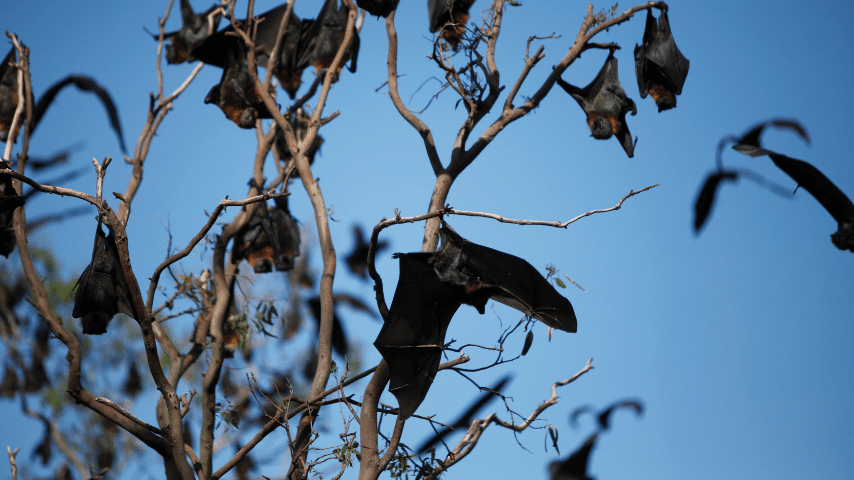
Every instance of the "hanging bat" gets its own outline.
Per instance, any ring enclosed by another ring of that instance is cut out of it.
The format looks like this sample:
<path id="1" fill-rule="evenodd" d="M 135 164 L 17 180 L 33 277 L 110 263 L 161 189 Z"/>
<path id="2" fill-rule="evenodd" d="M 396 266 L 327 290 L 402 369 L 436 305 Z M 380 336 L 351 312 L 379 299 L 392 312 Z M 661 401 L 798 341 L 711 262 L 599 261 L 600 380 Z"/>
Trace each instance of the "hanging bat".
<path id="1" fill-rule="evenodd" d="M 739 140 L 733 149 L 752 156 L 768 155 L 775 164 L 779 168 L 813 196 L 831 215 L 838 222 L 838 230 L 831 235 L 831 241 L 839 250 L 848 250 L 854 252 L 854 203 L 829 179 L 810 163 L 767 150 L 760 146 L 759 138 L 764 129 L 770 126 L 791 130 L 795 132 L 808 142 L 809 138 L 805 130 L 799 123 L 785 120 L 774 120 L 760 124 L 753 128 Z"/>
<path id="2" fill-rule="evenodd" d="M 472 243 L 462 238 L 446 224 L 439 230 L 443 245 L 437 252 L 400 254 L 394 254 L 400 260 L 400 276 L 389 313 L 374 344 L 388 364 L 390 373 L 389 391 L 396 396 L 399 404 L 398 419 L 402 421 L 410 417 L 424 399 L 438 368 L 444 345 L 445 334 L 452 317 L 462 303 L 473 305 L 482 315 L 489 298 L 511 307 L 556 329 L 574 333 L 577 329 L 577 321 L 571 303 L 559 294 L 535 268 L 521 258 Z"/>
<path id="3" fill-rule="evenodd" d="M 346 337 L 340 317 L 337 314 L 337 312 L 333 311 L 333 322 L 332 339 L 331 339 L 333 348 L 340 356 L 345 357 L 348 352 L 348 346 Z M 317 325 L 318 331 L 320 327 L 321 307 L 320 297 L 311 297 L 307 302 Z"/>
<path id="4" fill-rule="evenodd" d="M 633 143 L 626 121 L 626 113 L 630 112 L 634 116 L 637 112 L 635 102 L 627 97 L 619 82 L 618 73 L 618 62 L 612 49 L 604 64 L 592 82 L 584 88 L 580 89 L 558 78 L 557 83 L 577 101 L 587 116 L 587 122 L 591 130 L 591 136 L 597 139 L 607 139 L 615 134 L 629 158 L 633 157 L 636 139 Z"/>
<path id="5" fill-rule="evenodd" d="M 636 45 L 634 52 L 636 73 L 641 98 L 646 98 L 650 93 L 657 104 L 659 112 L 676 107 L 676 95 L 680 95 L 689 69 L 689 60 L 684 57 L 675 44 L 670 27 L 666 8 L 662 9 L 658 21 L 654 18 L 650 9 L 648 9 L 645 31 L 643 36 L 642 45 Z"/>
<path id="6" fill-rule="evenodd" d="M 180 30 L 164 34 L 164 41 L 171 41 L 166 47 L 166 59 L 169 64 L 179 64 L 185 62 L 193 62 L 198 59 L 192 54 L 193 50 L 204 42 L 211 32 L 215 31 L 222 17 L 222 9 L 212 17 L 212 25 L 209 25 L 208 19 L 210 14 L 220 8 L 216 4 L 203 13 L 196 14 L 188 0 L 181 0 L 181 6 L 182 26 Z M 159 35 L 152 35 L 155 40 L 159 40 Z"/>
<path id="7" fill-rule="evenodd" d="M 590 455 L 595 444 L 598 438 L 599 431 L 589 436 L 585 442 L 565 460 L 552 462 L 549 468 L 551 475 L 551 480 L 593 480 L 593 478 L 588 476 L 587 472 Z"/>
<path id="8" fill-rule="evenodd" d="M 709 174 L 695 202 L 694 230 L 697 234 L 702 228 L 710 215 L 718 189 L 722 183 L 729 182 L 735 183 L 739 177 L 738 172 L 729 170 L 719 170 Z"/>
<path id="9" fill-rule="evenodd" d="M 75 285 L 77 289 L 72 316 L 81 320 L 83 334 L 98 335 L 105 333 L 110 320 L 119 312 L 135 318 L 128 286 L 121 269 L 117 247 L 112 230 L 107 237 L 101 227 L 102 223 L 99 218 L 95 239 L 91 263 L 87 267 Z"/>
<path id="10" fill-rule="evenodd" d="M 352 252 L 347 256 L 346 260 L 348 267 L 352 273 L 366 280 L 368 277 L 367 258 L 369 247 L 369 243 L 365 238 L 362 228 L 357 225 L 353 225 L 353 234 L 355 243 Z M 388 247 L 388 241 L 378 241 L 376 247 L 377 254 Z"/>
<path id="11" fill-rule="evenodd" d="M 466 24 L 469 17 L 469 9 L 475 0 L 428 0 L 428 8 L 430 28 L 431 33 L 440 32 L 440 37 L 444 39 L 453 50 L 456 51 L 466 29 Z"/>
<path id="12" fill-rule="evenodd" d="M 372 15 L 379 17 L 388 17 L 389 14 L 396 9 L 399 2 L 399 0 L 356 0 L 357 6 L 363 9 Z"/>
<path id="13" fill-rule="evenodd" d="M 14 209 L 23 205 L 25 201 L 25 197 L 18 195 L 13 186 L 11 176 L 0 176 L 0 254 L 6 257 L 14 250 L 16 243 L 15 234 L 13 228 L 13 215 Z M 11 169 L 8 163 L 0 160 L 0 170 L 7 169 Z"/>
<path id="14" fill-rule="evenodd" d="M 17 61 L 16 49 L 13 45 L 0 66 L 0 140 L 6 142 L 9 135 L 15 111 L 20 100 L 18 92 L 17 69 L 14 65 Z M 17 132 L 11 136 L 16 137 Z"/>
<path id="15" fill-rule="evenodd" d="M 226 116 L 241 128 L 248 129 L 254 128 L 257 118 L 272 118 L 272 116 L 264 103 L 253 77 L 249 71 L 245 47 L 241 39 L 229 38 L 229 46 L 226 50 L 226 59 L 220 83 L 212 87 L 204 100 L 206 104 L 216 104 Z"/>
<path id="16" fill-rule="evenodd" d="M 298 65 L 314 65 L 318 75 L 325 69 L 330 67 L 345 36 L 349 10 L 344 4 L 338 7 L 338 0 L 326 0 L 318 16 L 306 31 L 303 40 L 302 50 Z M 359 37 L 354 25 L 353 36 L 342 61 L 334 75 L 333 82 L 337 80 L 344 63 L 350 61 L 349 71 L 355 74 L 357 67 L 357 62 L 360 43 Z"/>
<path id="17" fill-rule="evenodd" d="M 288 271 L 294 267 L 294 258 L 299 255 L 300 236 L 298 226 L 289 212 L 287 197 L 275 197 L 275 207 L 267 209 L 264 204 L 255 206 L 254 212 L 248 223 L 235 236 L 231 259 L 231 263 L 238 263 L 241 259 L 246 259 L 256 273 L 270 273 L 274 268 L 278 271 Z"/>
<path id="18" fill-rule="evenodd" d="M 301 20 L 292 12 L 288 19 L 280 50 L 278 64 L 274 73 L 285 91 L 294 99 L 301 82 L 302 71 L 307 64 L 299 65 L 298 61 L 302 50 L 303 38 L 314 21 L 310 20 Z M 279 35 L 281 21 L 287 10 L 287 2 L 256 17 L 257 25 L 254 40 L 256 59 L 256 64 L 263 67 L 267 66 Z M 192 50 L 192 55 L 205 63 L 224 68 L 232 44 L 236 39 L 233 26 L 229 26 L 207 38 Z"/>
<path id="19" fill-rule="evenodd" d="M 305 138 L 307 134 L 309 119 L 300 108 L 290 121 L 293 130 L 298 141 L 302 142 Z M 278 157 L 288 168 L 293 160 L 291 153 L 287 145 L 283 132 L 278 130 L 275 137 L 274 144 Z M 324 141 L 323 137 L 318 134 L 305 153 L 309 161 L 309 165 L 313 165 L 317 153 L 321 147 Z M 296 168 L 290 173 L 290 178 L 299 178 L 299 173 Z"/>

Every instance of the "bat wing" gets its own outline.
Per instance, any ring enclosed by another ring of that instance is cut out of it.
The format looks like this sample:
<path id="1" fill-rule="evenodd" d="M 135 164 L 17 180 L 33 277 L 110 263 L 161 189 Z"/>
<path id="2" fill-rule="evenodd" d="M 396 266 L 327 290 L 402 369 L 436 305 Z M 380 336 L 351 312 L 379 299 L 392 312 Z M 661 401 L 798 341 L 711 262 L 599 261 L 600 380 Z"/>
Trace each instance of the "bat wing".
<path id="1" fill-rule="evenodd" d="M 343 357 L 347 356 L 348 346 L 346 337 L 342 323 L 336 312 L 333 312 L 333 316 L 332 345 L 334 350 Z M 320 297 L 312 297 L 307 301 L 319 331 L 320 327 L 321 311 L 321 304 Z"/>
<path id="2" fill-rule="evenodd" d="M 356 0 L 356 5 L 365 10 L 370 14 L 376 16 L 388 17 L 389 14 L 397 8 L 399 0 Z"/>
<path id="3" fill-rule="evenodd" d="M 425 397 L 438 370 L 446 332 L 449 324 L 460 303 L 453 300 L 450 287 L 439 279 L 429 261 L 433 254 L 429 253 L 396 254 L 400 264 L 400 275 L 388 316 L 374 344 L 388 364 L 390 377 L 389 391 L 396 396 L 399 406 L 398 420 L 403 421 L 410 417 L 416 410 Z"/>
<path id="4" fill-rule="evenodd" d="M 694 230 L 696 234 L 701 230 L 707 220 L 715 201 L 716 194 L 719 187 L 723 181 L 735 182 L 738 178 L 738 173 L 734 171 L 716 171 L 708 175 L 695 202 Z"/>
<path id="5" fill-rule="evenodd" d="M 13 46 L 0 65 L 0 141 L 7 141 L 14 115 L 16 109 L 19 101 L 17 75 L 17 69 L 11 65 L 16 62 L 16 51 L 14 46 Z M 11 136 L 16 136 L 16 133 Z"/>
<path id="6" fill-rule="evenodd" d="M 550 327 L 573 333 L 577 332 L 577 319 L 571 303 L 557 292 L 554 288 L 530 263 L 518 257 L 470 242 L 464 239 L 445 223 L 440 230 L 443 241 L 443 248 L 437 254 L 438 260 L 433 263 L 449 283 L 463 289 L 464 303 L 473 304 L 482 314 L 487 299 L 491 299 L 512 307 L 531 317 L 538 319 Z"/>
<path id="7" fill-rule="evenodd" d="M 336 15 L 338 11 L 338 0 L 325 0 L 323 5 L 317 17 L 312 21 L 303 23 L 302 28 L 302 35 L 300 41 L 300 54 L 297 63 L 298 68 L 304 68 L 317 62 L 322 53 L 323 45 L 324 27 L 327 20 Z M 336 21 L 333 17 L 332 22 Z"/>
<path id="8" fill-rule="evenodd" d="M 40 120 L 43 116 L 46 110 L 61 90 L 69 85 L 73 85 L 80 90 L 94 93 L 100 100 L 107 112 L 111 126 L 115 132 L 120 144 L 122 151 L 126 152 L 125 142 L 124 141 L 120 122 L 115 104 L 107 90 L 91 78 L 86 76 L 74 75 L 69 75 L 51 86 L 41 97 L 34 108 L 33 117 L 33 125 L 32 130 L 35 131 Z"/>
<path id="9" fill-rule="evenodd" d="M 294 268 L 295 262 L 295 257 L 299 256 L 300 242 L 300 235 L 298 226 L 288 210 L 287 197 L 278 197 L 274 199 L 276 206 L 270 211 L 273 230 L 274 246 L 274 250 L 277 254 L 274 258 L 274 265 L 277 271 L 288 271 Z"/>
<path id="10" fill-rule="evenodd" d="M 550 466 L 551 480 L 592 480 L 587 474 L 587 469 L 590 455 L 597 440 L 599 431 L 587 438 L 584 444 L 575 451 L 565 460 L 552 462 Z"/>
<path id="11" fill-rule="evenodd" d="M 804 161 L 769 152 L 769 155 L 776 165 L 812 195 L 833 217 L 838 222 L 839 230 L 831 237 L 837 248 L 854 251 L 854 204 L 837 186 L 815 167 Z"/>

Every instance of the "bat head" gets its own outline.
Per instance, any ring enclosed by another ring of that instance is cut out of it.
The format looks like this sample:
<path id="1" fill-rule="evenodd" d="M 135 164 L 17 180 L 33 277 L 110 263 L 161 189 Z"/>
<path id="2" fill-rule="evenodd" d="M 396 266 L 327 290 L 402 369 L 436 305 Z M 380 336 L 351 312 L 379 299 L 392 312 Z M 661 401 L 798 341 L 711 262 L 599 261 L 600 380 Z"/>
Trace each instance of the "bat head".
<path id="1" fill-rule="evenodd" d="M 606 116 L 595 116 L 588 122 L 591 130 L 591 136 L 597 139 L 609 139 L 615 131 L 611 122 Z"/>
<path id="2" fill-rule="evenodd" d="M 660 112 L 671 109 L 676 107 L 676 97 L 673 92 L 662 84 L 650 84 L 649 88 L 649 92 L 653 97 L 658 107 L 658 111 Z"/>
<path id="3" fill-rule="evenodd" d="M 172 64 L 179 64 L 187 61 L 189 55 L 189 51 L 185 42 L 180 37 L 174 36 L 170 44 L 166 46 L 166 55 L 167 63 Z"/>
<path id="4" fill-rule="evenodd" d="M 234 122 L 241 128 L 246 129 L 250 129 L 254 128 L 258 115 L 256 109 L 253 107 L 248 107 L 242 111 L 239 116 Z"/>
<path id="5" fill-rule="evenodd" d="M 85 334 L 94 335 L 100 335 L 107 332 L 107 327 L 113 316 L 112 314 L 101 312 L 94 312 L 84 315 L 81 319 L 82 332 Z"/>

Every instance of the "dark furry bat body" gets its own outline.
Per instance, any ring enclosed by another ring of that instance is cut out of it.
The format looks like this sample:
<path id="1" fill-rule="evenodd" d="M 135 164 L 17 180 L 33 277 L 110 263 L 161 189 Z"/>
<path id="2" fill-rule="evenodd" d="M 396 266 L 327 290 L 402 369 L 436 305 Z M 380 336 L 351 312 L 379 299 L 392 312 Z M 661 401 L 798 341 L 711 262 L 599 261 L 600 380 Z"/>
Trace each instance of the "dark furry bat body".
<path id="1" fill-rule="evenodd" d="M 7 141 L 9 135 L 15 111 L 20 100 L 18 92 L 17 69 L 13 65 L 17 60 L 16 50 L 13 45 L 0 66 L 0 138 L 3 142 Z M 14 138 L 18 132 L 15 132 Z"/>
<path id="2" fill-rule="evenodd" d="M 441 36 L 453 50 L 457 50 L 459 44 L 465 31 L 467 22 L 469 17 L 469 9 L 475 0 L 428 0 L 428 8 L 430 28 L 430 32 L 435 34 L 438 30 Z"/>
<path id="3" fill-rule="evenodd" d="M 252 217 L 242 230 L 235 236 L 231 262 L 236 263 L 245 258 L 257 273 L 267 273 L 272 271 L 274 267 L 278 271 L 288 271 L 294 267 L 294 258 L 299 255 L 300 237 L 298 225 L 289 212 L 288 207 L 287 197 L 276 197 L 275 202 L 275 207 L 267 209 L 265 205 L 256 205 Z"/>
<path id="4" fill-rule="evenodd" d="M 301 77 L 305 64 L 298 64 L 303 47 L 303 39 L 313 20 L 301 20 L 292 12 L 287 21 L 285 34 L 280 47 L 278 63 L 274 73 L 285 91 L 293 99 L 301 83 Z M 287 10 L 287 2 L 256 17 L 257 25 L 254 41 L 255 46 L 256 62 L 258 66 L 266 67 L 278 38 L 281 21 Z M 233 35 L 234 29 L 232 25 L 209 37 L 191 52 L 192 54 L 205 63 L 224 68 L 226 64 L 228 53 L 236 39 Z"/>
<path id="5" fill-rule="evenodd" d="M 372 15 L 379 17 L 388 17 L 389 14 L 396 9 L 399 2 L 399 0 L 356 0 L 357 6 L 363 9 Z"/>
<path id="6" fill-rule="evenodd" d="M 440 231 L 443 246 L 435 253 L 395 254 L 400 261 L 400 276 L 389 313 L 374 344 L 387 362 L 390 373 L 390 392 L 396 396 L 400 409 L 398 418 L 403 421 L 412 415 L 425 397 L 439 366 L 446 331 L 453 316 L 462 303 L 474 306 L 482 315 L 490 298 L 513 308 L 554 328 L 569 332 L 576 332 L 577 322 L 571 303 L 559 294 L 533 266 L 518 257 L 472 243 L 462 238 L 444 223 Z"/>
<path id="7" fill-rule="evenodd" d="M 637 111 L 634 101 L 627 97 L 619 82 L 618 73 L 618 63 L 612 49 L 604 64 L 592 82 L 581 90 L 559 78 L 556 82 L 577 101 L 587 116 L 587 122 L 591 130 L 591 136 L 597 139 L 607 139 L 615 134 L 629 158 L 633 157 L 635 143 L 632 138 L 626 123 L 626 115 L 629 111 L 634 116 Z"/>
<path id="8" fill-rule="evenodd" d="M 0 176 L 0 255 L 7 257 L 14 249 L 16 244 L 16 240 L 13 228 L 13 210 L 25 203 L 25 197 L 18 195 L 13 186 L 11 177 L 7 176 Z M 0 159 L 0 169 L 10 169 L 10 165 Z"/>
<path id="9" fill-rule="evenodd" d="M 642 45 L 636 45 L 634 53 L 637 79 L 641 97 L 646 98 L 650 93 L 657 104 L 659 112 L 676 107 L 676 95 L 680 95 L 689 69 L 689 60 L 684 57 L 677 47 L 672 35 L 666 10 L 662 10 L 657 22 L 648 8 L 645 31 L 643 37 Z"/>
<path id="10" fill-rule="evenodd" d="M 104 232 L 99 221 L 96 233 L 91 263 L 86 268 L 76 284 L 77 291 L 72 316 L 81 319 L 82 333 L 96 335 L 105 333 L 109 322 L 116 313 L 123 313 L 135 318 L 128 287 L 122 272 L 119 260 L 118 250 L 112 232 L 107 236 Z"/>
<path id="11" fill-rule="evenodd" d="M 206 104 L 216 104 L 228 118 L 240 127 L 246 129 L 254 128 L 256 120 L 260 118 L 272 118 L 272 116 L 264 103 L 248 67 L 245 46 L 241 40 L 234 38 L 228 38 L 230 44 L 226 51 L 226 58 L 220 83 L 212 87 L 205 99 Z"/>
<path id="12" fill-rule="evenodd" d="M 587 438 L 584 444 L 583 444 L 565 460 L 552 462 L 549 467 L 551 475 L 551 480 L 595 480 L 588 476 L 587 472 L 590 455 L 597 440 L 599 432 L 596 432 Z"/>
<path id="13" fill-rule="evenodd" d="M 30 136 L 34 133 L 41 119 L 59 92 L 67 86 L 73 85 L 82 91 L 91 92 L 97 96 L 104 106 L 109 117 L 110 123 L 118 138 L 122 151 L 126 152 L 122 131 L 115 104 L 106 89 L 89 77 L 78 75 L 69 75 L 48 88 L 35 105 L 33 115 Z M 18 93 L 17 70 L 12 64 L 16 61 L 16 51 L 13 46 L 0 66 L 0 141 L 7 141 L 16 108 L 21 100 Z M 16 137 L 18 132 L 14 132 L 13 137 Z"/>
<path id="14" fill-rule="evenodd" d="M 306 138 L 310 118 L 299 108 L 295 115 L 290 120 L 291 126 L 298 141 L 301 142 Z M 293 161 L 293 157 L 288 147 L 281 129 L 278 129 L 276 135 L 274 142 L 274 147 L 279 159 L 284 163 L 287 169 Z M 324 141 L 323 137 L 318 134 L 305 153 L 309 161 L 309 165 L 313 165 L 316 156 Z M 295 168 L 290 174 L 290 178 L 299 178 L 299 171 Z"/>
<path id="15" fill-rule="evenodd" d="M 221 13 L 214 14 L 212 25 L 209 25 L 208 18 L 211 13 L 220 7 L 216 4 L 203 13 L 196 14 L 190 4 L 189 0 L 181 0 L 181 8 L 182 26 L 180 30 L 164 34 L 164 41 L 169 40 L 170 44 L 166 46 L 166 59 L 169 64 L 179 64 L 185 62 L 194 62 L 198 58 L 191 52 L 208 38 L 211 32 L 215 31 L 222 17 Z M 155 40 L 159 39 L 159 35 L 153 35 Z"/>
<path id="16" fill-rule="evenodd" d="M 330 67 L 339 48 L 345 37 L 349 10 L 344 4 L 338 5 L 338 0 L 326 0 L 319 14 L 302 39 L 304 47 L 299 60 L 299 65 L 314 65 L 318 75 L 322 70 Z M 356 73 L 360 41 L 354 25 L 353 36 L 342 61 L 334 76 L 334 81 L 336 81 L 345 62 L 350 61 L 349 72 Z"/>

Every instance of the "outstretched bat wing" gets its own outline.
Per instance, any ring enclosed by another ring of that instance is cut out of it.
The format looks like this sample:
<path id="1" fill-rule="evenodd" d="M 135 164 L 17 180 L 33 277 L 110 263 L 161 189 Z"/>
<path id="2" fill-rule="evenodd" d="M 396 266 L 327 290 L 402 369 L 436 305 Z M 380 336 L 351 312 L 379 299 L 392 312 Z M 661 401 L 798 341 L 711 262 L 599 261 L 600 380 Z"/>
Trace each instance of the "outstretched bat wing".
<path id="1" fill-rule="evenodd" d="M 611 51 L 602 67 L 592 82 L 584 88 L 578 88 L 560 79 L 556 81 L 569 95 L 573 97 L 586 114 L 592 137 L 599 139 L 606 139 L 616 135 L 628 157 L 633 157 L 634 145 L 626 121 L 626 114 L 630 112 L 634 116 L 637 111 L 634 101 L 627 97 L 619 82 L 618 73 L 618 61 Z"/>
<path id="2" fill-rule="evenodd" d="M 694 230 L 696 234 L 701 230 L 707 220 L 713 206 L 719 186 L 725 181 L 734 182 L 738 180 L 738 173 L 734 171 L 715 171 L 708 176 L 695 202 Z"/>
<path id="3" fill-rule="evenodd" d="M 434 263 L 438 270 L 440 278 L 444 277 L 453 284 L 464 289 L 462 302 L 474 305 L 482 314 L 487 300 L 492 299 L 518 310 L 526 315 L 538 319 L 550 327 L 573 333 L 577 331 L 577 319 L 571 303 L 557 292 L 551 284 L 529 263 L 519 257 L 476 244 L 464 239 L 445 223 L 441 229 L 443 247 L 438 254 L 443 260 Z"/>
<path id="4" fill-rule="evenodd" d="M 598 438 L 599 431 L 587 438 L 584 444 L 575 451 L 565 460 L 552 462 L 549 468 L 551 475 L 551 480 L 592 480 L 587 474 L 589 458 L 593 448 Z"/>
<path id="5" fill-rule="evenodd" d="M 41 96 L 34 109 L 33 116 L 33 125 L 32 130 L 35 131 L 41 119 L 49 106 L 61 90 L 69 85 L 73 85 L 82 91 L 91 92 L 95 94 L 104 106 L 107 112 L 111 126 L 115 132 L 120 144 L 122 151 L 126 152 L 125 142 L 124 141 L 120 122 L 115 104 L 107 90 L 90 77 L 78 75 L 69 75 L 53 85 Z"/>
<path id="6" fill-rule="evenodd" d="M 398 420 L 403 421 L 410 417 L 424 399 L 438 370 L 448 324 L 461 303 L 454 300 L 450 287 L 439 279 L 429 261 L 433 254 L 429 253 L 396 254 L 400 264 L 400 275 L 388 316 L 374 344 L 388 364 L 390 381 L 389 391 L 396 396 L 399 406 Z"/>

